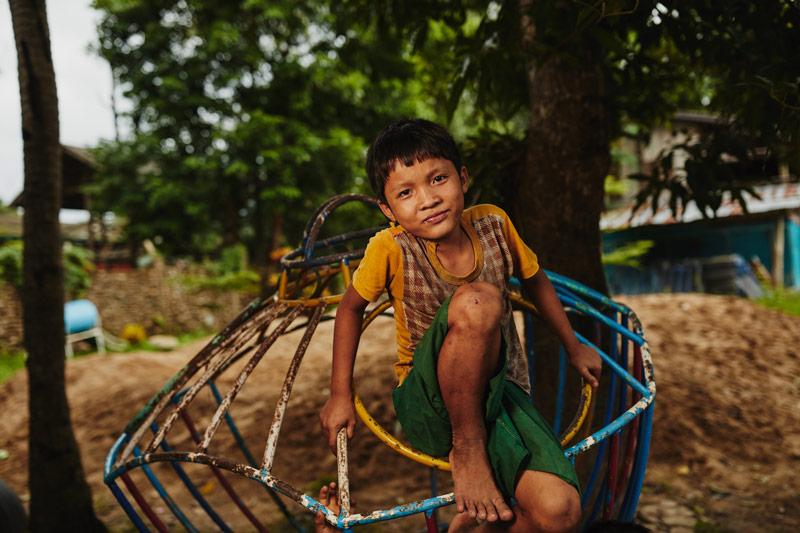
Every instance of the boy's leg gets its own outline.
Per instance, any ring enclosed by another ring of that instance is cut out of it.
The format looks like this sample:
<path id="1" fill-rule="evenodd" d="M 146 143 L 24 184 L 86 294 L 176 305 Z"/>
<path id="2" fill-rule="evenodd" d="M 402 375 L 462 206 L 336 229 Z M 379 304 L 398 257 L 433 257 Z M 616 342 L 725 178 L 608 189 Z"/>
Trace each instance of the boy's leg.
<path id="1" fill-rule="evenodd" d="M 536 471 L 526 470 L 521 472 L 515 490 L 515 497 L 518 503 L 514 507 L 515 514 L 513 520 L 508 522 L 485 522 L 477 526 L 454 520 L 449 532 L 465 531 L 469 530 L 478 533 L 501 532 L 518 533 L 536 532 L 565 533 L 574 531 L 581 518 L 580 498 L 577 489 L 554 474 Z"/>
<path id="2" fill-rule="evenodd" d="M 487 453 L 487 434 L 484 419 L 487 388 L 491 376 L 496 373 L 500 361 L 501 331 L 500 323 L 503 310 L 503 299 L 498 289 L 489 283 L 475 282 L 460 287 L 451 298 L 448 310 L 448 332 L 438 354 L 437 371 L 440 390 L 452 425 L 453 445 L 450 456 L 457 509 L 470 517 L 493 522 L 497 520 L 511 520 L 514 515 L 504 499 L 494 480 Z M 463 522 L 467 517 L 457 517 L 457 522 Z"/>

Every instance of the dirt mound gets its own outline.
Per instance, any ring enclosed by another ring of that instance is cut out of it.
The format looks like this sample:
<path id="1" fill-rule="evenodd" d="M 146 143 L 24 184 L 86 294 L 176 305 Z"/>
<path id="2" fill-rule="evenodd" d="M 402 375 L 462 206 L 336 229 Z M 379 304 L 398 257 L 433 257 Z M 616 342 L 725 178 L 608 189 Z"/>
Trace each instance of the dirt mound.
<path id="1" fill-rule="evenodd" d="M 800 466 L 800 319 L 765 309 L 739 298 L 690 294 L 624 297 L 640 318 L 653 353 L 657 387 L 654 432 L 642 504 L 671 499 L 694 509 L 698 518 L 717 523 L 722 531 L 800 531 L 800 481 L 795 474 Z M 114 530 L 124 529 L 125 517 L 102 481 L 103 460 L 127 423 L 208 339 L 165 353 L 144 352 L 79 358 L 67 362 L 68 393 L 75 430 L 100 517 Z M 320 433 L 317 414 L 328 393 L 332 322 L 323 322 L 314 337 L 299 374 L 278 446 L 275 474 L 306 491 L 335 473 L 335 462 Z M 361 512 L 428 496 L 429 471 L 389 450 L 359 424 L 351 455 L 351 483 Z M 278 390 L 301 332 L 282 337 L 250 379 L 233 406 L 232 416 L 258 462 L 262 456 Z M 383 320 L 368 329 L 362 342 L 356 374 L 358 390 L 372 414 L 390 430 L 394 429 L 389 394 L 396 381 L 392 370 L 394 335 L 392 320 Z M 27 386 L 24 372 L 0 386 L 0 448 L 9 451 L 9 458 L 0 461 L 0 475 L 18 494 L 27 495 Z M 261 490 L 248 480 L 230 479 L 244 499 L 268 523 L 281 520 Z M 206 467 L 186 470 L 214 505 L 232 507 Z M 221 430 L 210 452 L 244 462 L 232 444 L 232 438 Z M 191 405 L 201 431 L 207 414 L 202 407 L 215 405 L 210 392 L 205 392 Z M 422 518 L 412 517 L 388 527 L 398 531 L 423 529 Z M 228 519 L 236 531 L 249 529 L 249 525 L 235 517 Z M 176 448 L 191 444 L 187 433 L 170 443 Z M 450 490 L 448 474 L 437 476 L 442 491 Z M 236 377 L 234 371 L 219 380 L 222 389 Z M 168 482 L 170 493 L 180 501 L 183 493 Z M 193 522 L 200 512 L 189 503 Z M 301 509 L 289 501 L 290 510 L 301 513 Z"/>
<path id="2" fill-rule="evenodd" d="M 736 297 L 692 294 L 621 297 L 640 317 L 653 354 L 657 392 L 652 443 L 643 502 L 657 500 L 664 496 L 674 497 L 706 513 L 698 518 L 716 522 L 731 531 L 800 531 L 800 480 L 797 475 L 800 459 L 800 317 L 792 317 Z"/>

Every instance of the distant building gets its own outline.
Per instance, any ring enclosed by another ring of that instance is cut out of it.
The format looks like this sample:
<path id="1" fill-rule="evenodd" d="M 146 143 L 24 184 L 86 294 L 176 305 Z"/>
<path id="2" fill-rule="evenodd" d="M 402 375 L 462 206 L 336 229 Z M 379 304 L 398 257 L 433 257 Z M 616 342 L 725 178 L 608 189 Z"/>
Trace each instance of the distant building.
<path id="1" fill-rule="evenodd" d="M 661 196 L 657 206 L 646 203 L 633 213 L 633 198 L 616 199 L 620 207 L 605 212 L 601 218 L 604 251 L 608 252 L 626 243 L 639 240 L 653 241 L 654 245 L 643 259 L 643 268 L 621 267 L 606 267 L 610 290 L 620 293 L 701 290 L 709 292 L 732 292 L 715 285 L 714 277 L 727 276 L 713 270 L 749 271 L 751 266 L 765 270 L 774 284 L 800 289 L 800 184 L 789 175 L 789 170 L 773 159 L 759 160 L 760 170 L 774 177 L 766 183 L 754 187 L 757 197 L 746 196 L 747 213 L 727 194 L 713 218 L 704 218 L 694 202 L 672 213 L 666 193 Z M 662 149 L 700 136 L 719 121 L 715 117 L 681 112 L 677 115 L 670 130 L 662 129 L 654 131 L 649 146 L 639 146 L 628 140 L 624 150 L 637 154 L 638 168 L 621 166 L 618 173 L 625 175 L 640 170 L 648 174 Z M 677 154 L 672 168 L 682 168 L 681 154 Z"/>
<path id="2" fill-rule="evenodd" d="M 131 247 L 118 244 L 120 231 L 118 227 L 106 227 L 97 220 L 90 218 L 88 222 L 77 224 L 61 223 L 62 237 L 66 240 L 87 247 L 95 253 L 95 261 L 99 268 L 125 268 L 133 263 Z M 98 166 L 89 150 L 72 146 L 62 145 L 62 200 L 61 209 L 83 210 L 92 212 L 91 197 L 84 192 L 85 186 L 91 184 Z M 22 239 L 22 217 L 15 213 L 0 213 L 0 243 L 10 240 Z M 11 202 L 10 207 L 25 207 L 25 192 L 23 191 Z"/>
<path id="3" fill-rule="evenodd" d="M 62 152 L 62 203 L 61 208 L 66 209 L 84 210 L 91 211 L 91 198 L 83 192 L 83 188 L 91 182 L 97 166 L 90 152 L 85 149 L 61 144 Z M 24 191 L 11 203 L 11 207 L 24 207 L 25 195 Z"/>

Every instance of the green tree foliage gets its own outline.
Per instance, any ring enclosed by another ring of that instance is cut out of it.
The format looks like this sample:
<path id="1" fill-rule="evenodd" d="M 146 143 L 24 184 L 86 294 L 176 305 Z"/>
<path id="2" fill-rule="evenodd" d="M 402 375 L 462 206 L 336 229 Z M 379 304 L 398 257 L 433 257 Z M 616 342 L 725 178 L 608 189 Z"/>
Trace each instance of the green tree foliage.
<path id="1" fill-rule="evenodd" d="M 91 274 L 95 269 L 92 259 L 92 255 L 90 251 L 67 242 L 62 246 L 62 259 L 64 266 L 64 286 L 66 295 L 71 299 L 83 296 L 91 285 Z M 23 241 L 11 241 L 0 246 L 0 280 L 12 286 L 16 291 L 21 291 L 23 280 L 22 272 L 23 264 Z"/>
<path id="2" fill-rule="evenodd" d="M 686 152 L 690 162 L 682 171 L 638 176 L 648 181 L 642 200 L 666 192 L 674 196 L 675 207 L 692 198 L 711 212 L 719 205 L 723 191 L 732 191 L 737 199 L 752 181 L 765 178 L 764 151 L 756 154 L 754 148 L 766 148 L 767 157 L 776 156 L 800 169 L 800 53 L 800 6 L 792 0 L 765 3 L 743 0 L 720 3 L 709 0 L 687 3 L 663 1 L 561 2 L 554 0 L 470 0 L 430 1 L 412 11 L 400 0 L 381 2 L 377 8 L 368 2 L 355 0 L 345 3 L 356 10 L 381 13 L 377 20 L 394 18 L 395 34 L 411 40 L 439 76 L 448 80 L 434 87 L 447 102 L 445 114 L 457 123 L 470 122 L 478 126 L 467 132 L 476 138 L 471 145 L 482 169 L 487 140 L 502 155 L 491 173 L 500 175 L 513 166 L 504 153 L 517 153 L 517 163 L 524 159 L 520 140 L 528 132 L 529 120 L 520 120 L 531 112 L 529 87 L 538 69 L 560 56 L 577 62 L 580 49 L 594 48 L 602 50 L 605 92 L 601 96 L 609 112 L 607 124 L 611 139 L 630 134 L 624 127 L 636 123 L 636 136 L 644 141 L 654 126 L 667 124 L 677 110 L 697 110 L 720 117 L 718 126 L 703 142 L 678 145 L 662 155 L 669 160 L 677 149 Z M 426 44 L 432 27 L 447 34 L 450 40 Z M 736 169 L 731 160 L 742 162 Z M 504 189 L 498 182 L 495 191 Z"/>
<path id="3" fill-rule="evenodd" d="M 206 0 L 95 0 L 101 13 L 99 53 L 111 63 L 115 79 L 134 104 L 127 116 L 136 132 L 131 138 L 106 145 L 100 152 L 107 171 L 98 191 L 100 208 L 111 208 L 128 219 L 127 234 L 133 242 L 155 237 L 167 251 L 201 252 L 243 242 L 255 264 L 262 264 L 269 248 L 278 245 L 283 227 L 287 244 L 297 242 L 304 217 L 329 195 L 364 188 L 361 166 L 366 142 L 389 120 L 405 115 L 421 115 L 447 122 L 463 144 L 474 183 L 470 201 L 496 201 L 518 215 L 524 234 L 556 262 L 572 248 L 595 249 L 597 243 L 580 240 L 593 229 L 600 207 L 586 199 L 602 195 L 612 139 L 629 134 L 645 141 L 652 127 L 667 124 L 678 109 L 700 110 L 721 117 L 716 130 L 701 143 L 673 147 L 688 153 L 689 163 L 676 173 L 666 166 L 675 150 L 664 152 L 664 163 L 648 176 L 640 201 L 667 192 L 676 208 L 693 198 L 705 212 L 712 214 L 726 190 L 738 197 L 768 170 L 763 164 L 730 165 L 732 159 L 753 161 L 755 146 L 797 164 L 800 134 L 798 6 L 789 0 L 768 3 L 734 0 L 723 5 L 707 0 L 684 5 L 665 1 L 564 2 L 553 0 L 426 0 L 421 2 L 349 0 L 336 2 L 241 0 L 223 3 Z M 544 208 L 561 203 L 584 203 L 590 216 L 581 223 L 563 209 L 550 215 Z M 577 227 L 564 247 L 545 238 L 567 222 Z M 592 69 L 591 80 L 566 86 Z M 543 198 L 541 207 L 526 191 L 533 188 Z M 586 268 L 599 270 L 599 258 Z M 532 217 L 547 221 L 537 227 Z M 579 264 L 571 256 L 563 264 Z"/>
<path id="4" fill-rule="evenodd" d="M 240 0 L 231 2 L 167 0 L 96 0 L 93 6 L 101 11 L 98 53 L 110 62 L 115 80 L 133 104 L 127 116 L 135 133 L 129 138 L 102 146 L 98 156 L 105 169 L 99 185 L 94 191 L 99 209 L 111 209 L 127 218 L 127 236 L 134 243 L 151 237 L 169 253 L 199 253 L 244 242 L 254 263 L 263 264 L 270 247 L 280 244 L 281 227 L 287 233 L 286 242 L 296 243 L 307 216 L 324 199 L 338 193 L 365 189 L 362 164 L 366 143 L 382 125 L 399 114 L 416 114 L 413 85 L 405 84 L 415 71 L 408 60 L 374 44 L 374 32 L 337 22 L 325 2 Z"/>
<path id="5" fill-rule="evenodd" d="M 673 210 L 693 199 L 705 216 L 713 216 L 727 190 L 746 209 L 743 194 L 753 183 L 772 177 L 776 170 L 766 160 L 774 158 L 789 164 L 796 174 L 800 167 L 800 56 L 796 52 L 800 47 L 800 7 L 795 1 L 787 0 L 766 3 L 738 0 L 721 4 L 706 0 L 685 5 L 672 2 L 663 2 L 641 8 L 630 18 L 636 30 L 627 32 L 635 38 L 628 47 L 631 64 L 617 65 L 617 73 L 629 72 L 619 80 L 644 89 L 625 116 L 649 127 L 668 117 L 665 113 L 678 107 L 705 110 L 721 119 L 705 138 L 679 144 L 664 152 L 661 161 L 651 174 L 638 176 L 647 184 L 638 197 L 640 203 L 667 192 Z M 665 170 L 678 151 L 688 158 L 685 168 Z M 645 83 L 653 74 L 656 80 L 666 80 L 661 89 Z M 653 107 L 657 114 L 647 113 L 646 107 Z"/>
<path id="6" fill-rule="evenodd" d="M 0 279 L 13 287 L 17 290 L 21 290 L 22 284 L 22 261 L 23 245 L 22 241 L 12 241 L 4 244 L 0 248 Z"/>

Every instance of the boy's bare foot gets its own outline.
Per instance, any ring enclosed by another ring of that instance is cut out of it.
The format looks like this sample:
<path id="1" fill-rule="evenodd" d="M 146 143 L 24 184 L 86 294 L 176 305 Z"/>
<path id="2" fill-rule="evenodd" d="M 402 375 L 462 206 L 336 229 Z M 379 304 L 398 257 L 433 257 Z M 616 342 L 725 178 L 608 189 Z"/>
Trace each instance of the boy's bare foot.
<path id="1" fill-rule="evenodd" d="M 467 513 L 457 513 L 449 524 L 448 533 L 458 533 L 471 531 L 479 525 L 477 519 L 469 517 Z"/>
<path id="2" fill-rule="evenodd" d="M 482 439 L 462 439 L 457 444 L 454 440 L 454 445 L 450 453 L 450 461 L 454 485 L 454 489 L 457 511 L 465 514 L 470 518 L 493 522 L 499 520 L 508 521 L 514 517 L 513 512 L 507 504 L 495 483 L 485 450 L 485 445 Z"/>
<path id="3" fill-rule="evenodd" d="M 319 502 L 336 515 L 338 515 L 340 508 L 338 501 L 338 493 L 335 481 L 328 485 L 324 485 L 320 488 L 319 497 Z M 341 530 L 333 526 L 325 520 L 325 516 L 320 510 L 315 517 L 315 533 L 329 533 L 336 532 Z"/>

